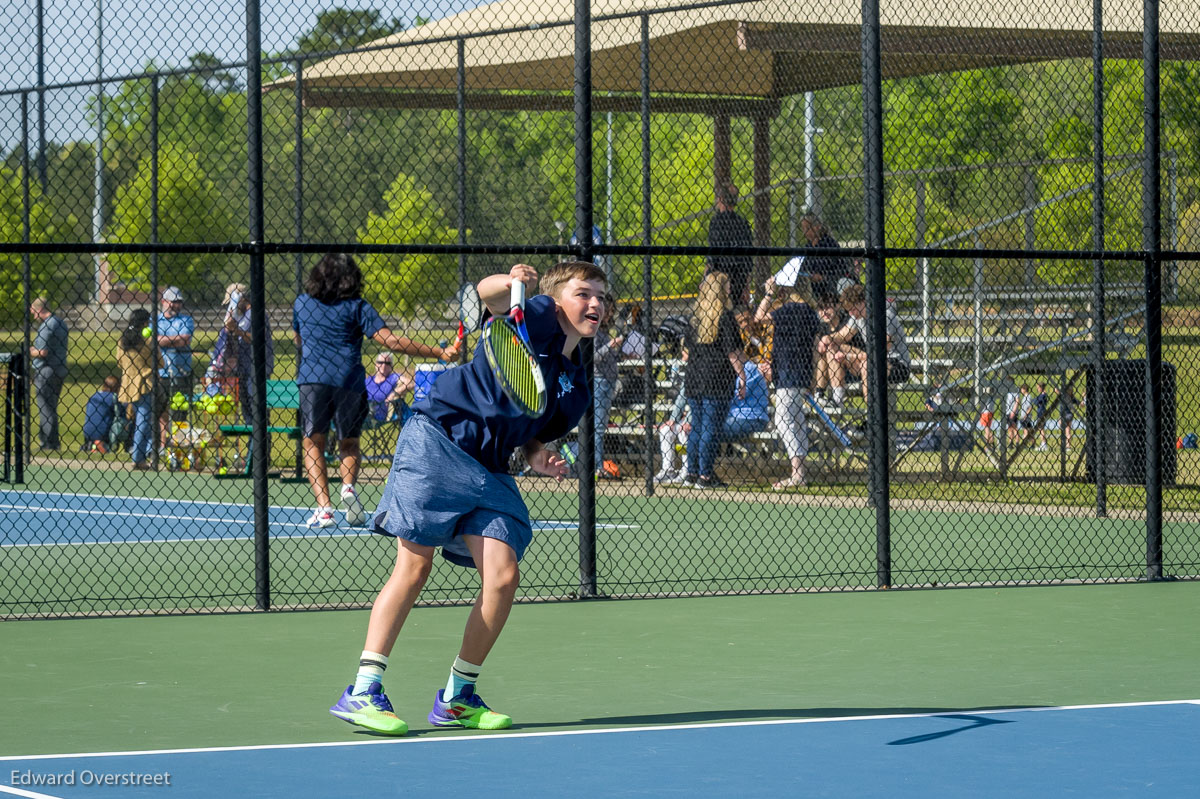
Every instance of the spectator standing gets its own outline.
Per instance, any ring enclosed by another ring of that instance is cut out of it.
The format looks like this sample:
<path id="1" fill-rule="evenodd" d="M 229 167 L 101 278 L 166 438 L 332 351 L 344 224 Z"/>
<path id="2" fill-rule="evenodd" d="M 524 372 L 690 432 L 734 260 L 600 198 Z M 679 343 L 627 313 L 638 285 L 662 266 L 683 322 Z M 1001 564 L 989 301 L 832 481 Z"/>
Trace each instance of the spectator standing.
<path id="1" fill-rule="evenodd" d="M 852 264 L 849 258 L 836 254 L 822 255 L 807 256 L 805 263 L 809 273 L 814 295 L 819 299 L 835 300 L 840 296 L 843 289 L 853 283 Z M 841 247 L 827 227 L 814 212 L 808 211 L 801 217 L 800 228 L 810 247 L 833 248 Z"/>
<path id="2" fill-rule="evenodd" d="M 1029 392 L 1028 386 L 1023 384 L 1020 388 L 1020 394 L 1019 398 L 1020 402 L 1019 412 L 1020 432 L 1020 440 L 1024 441 L 1030 438 L 1034 426 L 1033 407 L 1033 399 Z"/>
<path id="3" fill-rule="evenodd" d="M 119 377 L 107 376 L 97 391 L 89 397 L 85 409 L 85 416 L 83 428 L 83 449 L 104 454 L 108 451 L 109 437 L 118 408 L 116 392 L 119 388 Z"/>
<path id="4" fill-rule="evenodd" d="M 1007 393 L 1005 399 L 1005 415 L 1008 444 L 1016 444 L 1019 437 L 1019 424 L 1021 409 L 1021 393 L 1027 390 L 1024 386 L 1020 386 L 1017 391 Z"/>
<path id="5" fill-rule="evenodd" d="M 766 294 L 756 312 L 756 319 L 770 320 L 774 327 L 772 367 L 775 389 L 775 429 L 783 444 L 791 466 L 790 476 L 775 483 L 772 488 L 779 490 L 807 485 L 805 461 L 809 447 L 804 395 L 813 382 L 815 343 L 829 326 L 812 306 L 811 286 L 805 278 L 798 278 L 796 284 L 787 290 L 785 301 L 773 310 L 774 296 L 778 287 L 770 280 L 766 286 Z"/>
<path id="6" fill-rule="evenodd" d="M 444 348 L 431 347 L 393 334 L 372 304 L 362 298 L 363 276 L 355 260 L 345 253 L 325 254 L 308 275 L 304 292 L 294 302 L 292 327 L 299 358 L 297 373 L 305 467 L 317 506 L 307 523 L 310 528 L 327 528 L 335 525 L 324 454 L 330 423 L 335 423 L 339 434 L 341 496 L 347 524 L 358 527 L 366 523 L 366 514 L 355 489 L 361 460 L 359 439 L 368 408 L 361 349 L 363 338 L 367 336 L 391 351 L 431 359 L 453 360 L 458 356 L 459 344 Z"/>
<path id="7" fill-rule="evenodd" d="M 251 327 L 251 303 L 245 284 L 234 283 L 227 286 L 224 299 L 226 311 L 223 327 L 218 336 L 217 349 L 225 353 L 229 359 L 227 372 L 237 379 L 238 393 L 245 424 L 253 425 L 255 388 L 253 377 L 253 337 Z M 265 320 L 265 351 L 266 375 L 269 380 L 274 368 L 273 340 L 269 320 Z"/>
<path id="8" fill-rule="evenodd" d="M 152 447 L 152 418 L 154 411 L 153 380 L 154 362 L 154 350 L 150 341 L 151 331 L 149 327 L 151 316 L 146 309 L 135 309 L 131 313 L 126 326 L 118 341 L 118 365 L 121 371 L 121 380 L 117 399 L 124 407 L 133 424 L 131 454 L 134 470 L 146 470 L 150 468 L 147 460 Z"/>
<path id="9" fill-rule="evenodd" d="M 42 450 L 58 451 L 60 443 L 58 408 L 62 387 L 68 372 L 67 362 L 69 331 L 65 322 L 56 315 L 45 297 L 39 297 L 31 302 L 29 310 L 32 317 L 39 322 L 37 333 L 29 350 L 39 418 L 39 443 Z"/>
<path id="10" fill-rule="evenodd" d="M 716 185 L 716 211 L 710 223 L 708 234 L 709 247 L 750 247 L 753 243 L 751 226 L 736 210 L 739 198 L 737 186 L 725 181 Z M 751 257 L 738 255 L 719 255 L 712 258 L 713 268 L 726 274 L 729 278 L 731 299 L 734 305 L 742 306 L 748 303 L 748 291 L 753 262 Z"/>
<path id="11" fill-rule="evenodd" d="M 1065 450 L 1070 450 L 1073 431 L 1073 425 L 1076 407 L 1078 403 L 1072 390 L 1069 386 L 1059 390 L 1059 405 L 1060 425 L 1063 429 L 1064 443 Z"/>
<path id="12" fill-rule="evenodd" d="M 1044 380 L 1037 383 L 1038 393 L 1034 398 L 1033 404 L 1036 415 L 1035 423 L 1039 437 L 1039 443 L 1038 450 L 1043 451 L 1048 449 L 1045 430 L 1045 426 L 1047 419 L 1048 397 Z"/>
<path id="13" fill-rule="evenodd" d="M 713 471 L 720 433 L 729 408 L 731 395 L 744 398 L 746 391 L 745 359 L 742 342 L 732 311 L 732 300 L 729 293 L 730 278 L 722 271 L 711 271 L 701 283 L 694 313 L 693 337 L 688 346 L 689 362 L 685 380 L 685 393 L 690 409 L 693 429 L 687 453 L 687 474 L 684 482 L 706 488 L 716 488 L 724 485 Z"/>
<path id="14" fill-rule="evenodd" d="M 621 479 L 603 468 L 603 444 L 619 374 L 619 362 L 626 337 L 613 334 L 617 331 L 608 329 L 614 314 L 615 306 L 614 299 L 610 296 L 606 298 L 604 316 L 593 341 L 594 431 L 594 462 L 597 468 L 595 473 L 596 479 Z"/>
<path id="15" fill-rule="evenodd" d="M 195 328 L 195 321 L 189 314 L 183 313 L 184 295 L 180 288 L 171 285 L 163 293 L 161 299 L 161 311 L 157 318 L 157 341 L 162 357 L 158 415 L 160 427 L 160 440 L 165 444 L 171 435 L 170 421 L 178 421 L 186 418 L 186 410 L 170 410 L 178 394 L 190 403 L 193 387 L 192 364 L 192 340 Z"/>

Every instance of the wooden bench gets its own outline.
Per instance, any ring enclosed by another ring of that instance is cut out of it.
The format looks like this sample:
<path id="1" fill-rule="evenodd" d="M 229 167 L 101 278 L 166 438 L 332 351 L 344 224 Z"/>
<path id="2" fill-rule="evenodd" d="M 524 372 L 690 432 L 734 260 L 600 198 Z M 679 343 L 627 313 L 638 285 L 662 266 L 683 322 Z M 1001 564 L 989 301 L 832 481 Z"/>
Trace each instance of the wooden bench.
<path id="1" fill-rule="evenodd" d="M 267 433 L 283 435 L 296 442 L 295 465 L 294 476 L 282 478 L 282 482 L 306 482 L 303 459 L 302 438 L 300 422 L 298 385 L 292 380 L 267 380 L 266 385 L 266 400 L 268 421 L 273 410 L 294 411 L 295 424 L 289 425 L 268 425 Z M 252 425 L 239 424 L 219 425 L 219 432 L 226 437 L 252 437 L 254 429 Z M 215 475 L 220 479 L 243 479 L 252 477 L 253 448 L 251 446 L 243 471 Z M 269 475 L 279 477 L 280 473 L 276 472 Z"/>

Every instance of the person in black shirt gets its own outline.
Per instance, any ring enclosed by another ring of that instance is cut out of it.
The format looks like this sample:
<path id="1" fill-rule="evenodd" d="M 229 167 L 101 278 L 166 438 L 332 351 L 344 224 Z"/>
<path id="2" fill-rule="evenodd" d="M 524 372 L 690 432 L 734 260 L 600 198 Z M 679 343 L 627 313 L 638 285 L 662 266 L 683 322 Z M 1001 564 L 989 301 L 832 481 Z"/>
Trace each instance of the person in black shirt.
<path id="1" fill-rule="evenodd" d="M 772 363 L 775 391 L 775 429 L 783 444 L 791 465 L 791 475 L 773 485 L 775 491 L 808 485 L 804 461 L 809 449 L 804 396 L 813 381 L 815 343 L 828 327 L 813 308 L 810 284 L 806 278 L 798 277 L 794 286 L 783 288 L 783 302 L 776 303 L 777 287 L 772 279 L 767 281 L 764 296 L 756 312 L 755 319 L 761 322 L 770 322 L 774 328 Z"/>
<path id="2" fill-rule="evenodd" d="M 739 399 L 744 398 L 746 390 L 745 359 L 742 341 L 732 310 L 732 302 L 729 292 L 730 278 L 722 271 L 711 271 L 701 283 L 694 313 L 693 333 L 688 344 L 689 358 L 684 387 L 692 418 L 692 432 L 689 438 L 685 483 L 707 488 L 724 486 L 713 471 L 719 436 L 735 391 Z"/>
<path id="3" fill-rule="evenodd" d="M 753 245 L 752 232 L 749 224 L 735 209 L 738 202 L 738 190 L 732 183 L 723 183 L 716 186 L 716 213 L 711 220 L 708 235 L 709 247 L 748 247 Z M 748 256 L 717 255 L 713 257 L 713 268 L 728 275 L 730 284 L 730 295 L 734 305 L 742 306 L 748 303 L 748 291 L 752 268 L 752 259 Z"/>

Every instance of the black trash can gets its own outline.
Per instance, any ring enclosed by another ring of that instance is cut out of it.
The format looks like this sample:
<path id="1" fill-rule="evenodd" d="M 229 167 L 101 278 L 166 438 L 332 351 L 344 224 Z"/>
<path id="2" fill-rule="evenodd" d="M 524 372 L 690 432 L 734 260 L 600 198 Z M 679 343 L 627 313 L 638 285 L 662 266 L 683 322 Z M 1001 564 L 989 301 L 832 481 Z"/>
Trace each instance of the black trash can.
<path id="1" fill-rule="evenodd" d="M 1097 391 L 1095 365 L 1086 368 L 1087 413 L 1086 471 L 1089 482 L 1096 482 L 1095 444 L 1099 438 L 1095 410 L 1102 401 L 1104 412 L 1104 472 L 1107 483 L 1145 484 L 1146 475 L 1146 438 L 1147 416 L 1145 392 L 1145 374 L 1146 364 L 1144 360 L 1108 360 L 1101 363 L 1102 395 Z M 1174 485 L 1176 477 L 1176 368 L 1165 361 L 1162 365 L 1162 413 L 1160 445 L 1163 485 Z"/>

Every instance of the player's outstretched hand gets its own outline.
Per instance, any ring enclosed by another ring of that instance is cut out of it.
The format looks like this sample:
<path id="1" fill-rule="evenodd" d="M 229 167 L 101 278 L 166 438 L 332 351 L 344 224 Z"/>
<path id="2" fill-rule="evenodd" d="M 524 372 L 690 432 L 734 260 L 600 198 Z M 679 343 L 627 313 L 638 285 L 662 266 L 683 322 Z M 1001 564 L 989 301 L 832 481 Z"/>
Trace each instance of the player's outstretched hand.
<path id="1" fill-rule="evenodd" d="M 534 267 L 524 264 L 516 264 L 509 270 L 509 277 L 514 281 L 518 280 L 525 283 L 526 287 L 526 295 L 531 296 L 537 293 L 538 283 L 538 275 L 537 271 Z"/>
<path id="2" fill-rule="evenodd" d="M 456 361 L 462 349 L 463 340 L 457 338 L 448 346 L 441 349 L 440 360 L 447 362 L 451 362 Z"/>
<path id="3" fill-rule="evenodd" d="M 555 451 L 543 448 L 526 456 L 530 467 L 537 473 L 555 478 L 560 482 L 569 474 L 569 464 Z"/>

